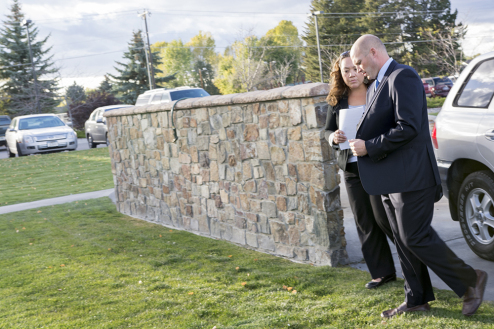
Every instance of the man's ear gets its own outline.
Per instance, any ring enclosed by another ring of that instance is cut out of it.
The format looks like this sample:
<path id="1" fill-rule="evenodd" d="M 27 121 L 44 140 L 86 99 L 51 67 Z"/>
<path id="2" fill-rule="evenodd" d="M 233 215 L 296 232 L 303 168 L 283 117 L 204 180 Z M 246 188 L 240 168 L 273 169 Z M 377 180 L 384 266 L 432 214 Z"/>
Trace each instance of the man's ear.
<path id="1" fill-rule="evenodd" d="M 369 51 L 372 57 L 375 58 L 377 54 L 377 50 L 375 48 L 371 47 Z"/>

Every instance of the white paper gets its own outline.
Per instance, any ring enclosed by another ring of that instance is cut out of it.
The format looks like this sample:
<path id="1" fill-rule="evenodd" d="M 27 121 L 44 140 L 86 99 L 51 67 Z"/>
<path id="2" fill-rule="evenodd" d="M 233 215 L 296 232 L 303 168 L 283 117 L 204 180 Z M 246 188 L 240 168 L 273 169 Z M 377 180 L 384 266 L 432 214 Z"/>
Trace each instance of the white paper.
<path id="1" fill-rule="evenodd" d="M 339 146 L 341 150 L 347 149 L 351 148 L 348 141 L 356 138 L 357 126 L 361 119 L 363 114 L 362 107 L 346 109 L 340 109 L 339 114 L 339 130 L 343 131 L 347 139 L 344 143 L 340 143 Z"/>

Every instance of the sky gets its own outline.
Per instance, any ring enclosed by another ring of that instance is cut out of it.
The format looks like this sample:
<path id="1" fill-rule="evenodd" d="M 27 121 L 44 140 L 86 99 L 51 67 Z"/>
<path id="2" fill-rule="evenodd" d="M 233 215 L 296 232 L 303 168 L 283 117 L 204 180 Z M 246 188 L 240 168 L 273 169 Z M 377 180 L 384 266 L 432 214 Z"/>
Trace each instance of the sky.
<path id="1" fill-rule="evenodd" d="M 291 20 L 302 35 L 310 6 L 311 0 L 250 0 L 243 1 L 221 0 L 183 0 L 179 2 L 168 0 L 93 0 L 20 0 L 26 19 L 31 19 L 39 30 L 38 39 L 49 35 L 48 44 L 52 49 L 56 66 L 60 68 L 60 86 L 65 87 L 75 82 L 87 88 L 96 88 L 106 73 L 115 73 L 115 61 L 120 61 L 135 30 L 144 29 L 143 20 L 137 16 L 146 9 L 152 14 L 148 17 L 149 38 L 151 43 L 181 39 L 184 43 L 188 41 L 201 30 L 211 32 L 216 42 L 217 51 L 222 52 L 224 48 L 234 42 L 244 31 L 252 29 L 255 34 L 261 36 L 274 27 L 282 20 Z M 451 0 L 451 9 L 458 9 L 458 21 L 468 25 L 468 32 L 463 43 L 464 52 L 469 55 L 494 51 L 494 24 L 492 18 L 494 11 L 494 2 L 490 0 Z M 12 1 L 8 0 L 0 0 L 0 15 L 4 21 Z"/>

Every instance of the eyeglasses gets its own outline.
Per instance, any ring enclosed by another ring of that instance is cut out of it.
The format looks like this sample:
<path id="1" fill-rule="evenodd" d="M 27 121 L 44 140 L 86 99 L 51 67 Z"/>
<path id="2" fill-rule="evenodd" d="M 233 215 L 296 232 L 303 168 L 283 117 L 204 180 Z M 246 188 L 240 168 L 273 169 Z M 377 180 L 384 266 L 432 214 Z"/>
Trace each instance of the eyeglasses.
<path id="1" fill-rule="evenodd" d="M 340 55 L 341 58 L 349 57 L 350 51 L 346 51 L 342 53 Z"/>

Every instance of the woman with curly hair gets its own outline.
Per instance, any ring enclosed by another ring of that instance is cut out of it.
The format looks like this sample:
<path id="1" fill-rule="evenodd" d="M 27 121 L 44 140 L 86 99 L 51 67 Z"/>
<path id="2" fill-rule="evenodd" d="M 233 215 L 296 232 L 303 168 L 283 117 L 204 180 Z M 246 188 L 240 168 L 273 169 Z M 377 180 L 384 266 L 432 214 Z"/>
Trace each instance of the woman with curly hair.
<path id="1" fill-rule="evenodd" d="M 349 109 L 360 109 L 364 114 L 367 88 L 370 83 L 365 76 L 353 63 L 347 50 L 337 58 L 332 66 L 330 91 L 327 100 L 329 104 L 325 129 L 325 137 L 333 148 L 337 151 L 337 161 L 339 166 L 344 172 L 344 179 L 350 204 L 356 224 L 358 234 L 362 248 L 362 252 L 372 278 L 373 279 L 364 286 L 369 289 L 376 288 L 388 282 L 396 280 L 396 273 L 392 256 L 386 235 L 394 242 L 391 229 L 381 199 L 381 195 L 369 195 L 364 189 L 360 180 L 356 157 L 352 153 L 350 149 L 339 150 L 339 144 L 347 140 L 344 132 L 338 129 L 340 110 Z"/>

